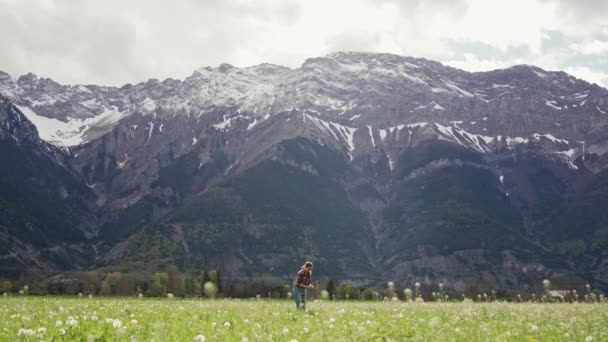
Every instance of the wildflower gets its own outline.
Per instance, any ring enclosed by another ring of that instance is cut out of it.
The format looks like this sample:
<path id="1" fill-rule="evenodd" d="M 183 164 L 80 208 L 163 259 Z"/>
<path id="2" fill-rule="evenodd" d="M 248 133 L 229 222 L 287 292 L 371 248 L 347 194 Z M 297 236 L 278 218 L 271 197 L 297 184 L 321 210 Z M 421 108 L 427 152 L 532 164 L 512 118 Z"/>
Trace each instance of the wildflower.
<path id="1" fill-rule="evenodd" d="M 457 329 L 456 327 L 454 332 L 457 334 L 461 333 L 461 329 L 457 327 Z"/>
<path id="2" fill-rule="evenodd" d="M 225 322 L 224 325 L 224 327 L 229 328 L 231 325 L 231 323 L 229 322 Z"/>
<path id="3" fill-rule="evenodd" d="M 305 327 L 303 329 L 303 333 L 307 334 L 309 331 L 309 329 Z"/>
<path id="4" fill-rule="evenodd" d="M 112 322 L 114 328 L 118 329 L 122 327 L 122 322 L 120 320 L 116 319 Z"/>
<path id="5" fill-rule="evenodd" d="M 98 316 L 94 315 L 91 317 L 91 320 L 96 321 L 98 320 Z"/>
<path id="6" fill-rule="evenodd" d="M 249 339 L 247 337 L 243 337 L 241 341 L 242 342 L 249 342 Z"/>
<path id="7" fill-rule="evenodd" d="M 332 316 L 329 320 L 330 323 L 334 323 L 335 321 L 335 320 Z"/>
<path id="8" fill-rule="evenodd" d="M 286 327 L 284 327 L 283 330 L 283 334 L 288 334 L 289 333 L 289 329 Z"/>
<path id="9" fill-rule="evenodd" d="M 37 331 L 39 334 L 43 334 L 46 333 L 46 329 L 45 327 L 41 327 L 37 329 Z"/>
<path id="10" fill-rule="evenodd" d="M 133 325 L 135 325 L 139 322 L 135 319 L 132 319 L 130 323 Z"/>
<path id="11" fill-rule="evenodd" d="M 174 295 L 172 293 L 168 293 L 167 296 L 167 298 L 171 300 L 174 299 Z"/>
<path id="12" fill-rule="evenodd" d="M 64 325 L 62 324 L 64 323 L 60 320 L 57 320 L 55 324 L 57 327 Z"/>
<path id="13" fill-rule="evenodd" d="M 593 337 L 591 336 L 586 336 L 585 341 L 585 342 L 589 342 L 593 341 Z"/>
<path id="14" fill-rule="evenodd" d="M 212 328 L 214 328 L 218 325 L 217 324 L 216 322 L 212 322 L 211 324 Z"/>
<path id="15" fill-rule="evenodd" d="M 60 335 L 65 335 L 66 334 L 66 330 L 62 328 L 59 330 Z"/>
<path id="16" fill-rule="evenodd" d="M 139 299 L 141 299 L 145 296 L 141 293 L 139 293 L 138 296 Z M 198 334 L 197 336 L 199 336 Z"/>
<path id="17" fill-rule="evenodd" d="M 78 324 L 77 320 L 70 316 L 66 322 L 66 324 L 70 325 L 71 326 L 76 326 Z"/>
<path id="18" fill-rule="evenodd" d="M 567 339 L 568 338 L 570 337 L 570 334 L 568 333 L 566 333 L 562 336 Z"/>
<path id="19" fill-rule="evenodd" d="M 25 335 L 27 336 L 31 336 L 35 335 L 35 331 L 32 329 L 24 329 L 22 328 L 18 330 L 18 336 Z"/>
<path id="20" fill-rule="evenodd" d="M 538 331 L 538 327 L 536 325 L 532 325 L 530 329 L 530 330 L 534 332 Z"/>
<path id="21" fill-rule="evenodd" d="M 194 341 L 204 342 L 205 340 L 205 336 L 201 334 L 194 336 Z"/>

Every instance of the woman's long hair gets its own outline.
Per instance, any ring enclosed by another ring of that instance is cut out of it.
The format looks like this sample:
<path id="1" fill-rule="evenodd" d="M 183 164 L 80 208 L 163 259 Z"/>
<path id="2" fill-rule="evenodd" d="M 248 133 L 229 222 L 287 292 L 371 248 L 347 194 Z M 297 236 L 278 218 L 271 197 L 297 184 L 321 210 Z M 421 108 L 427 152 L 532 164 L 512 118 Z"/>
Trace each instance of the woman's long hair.
<path id="1" fill-rule="evenodd" d="M 306 267 L 313 267 L 313 263 L 309 261 L 307 261 L 302 267 L 302 269 L 306 271 Z M 312 271 L 307 271 L 309 275 L 312 275 Z"/>

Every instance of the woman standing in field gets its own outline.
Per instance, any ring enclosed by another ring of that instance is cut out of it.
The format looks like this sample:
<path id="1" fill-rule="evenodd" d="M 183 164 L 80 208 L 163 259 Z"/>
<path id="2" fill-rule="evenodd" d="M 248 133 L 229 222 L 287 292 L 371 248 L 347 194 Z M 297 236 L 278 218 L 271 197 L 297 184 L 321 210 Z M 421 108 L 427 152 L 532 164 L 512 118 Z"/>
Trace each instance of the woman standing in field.
<path id="1" fill-rule="evenodd" d="M 311 279 L 313 266 L 312 262 L 307 261 L 302 267 L 301 269 L 297 274 L 294 283 L 293 292 L 297 309 L 300 310 L 305 311 L 306 305 L 306 297 L 307 299 L 306 289 L 315 287 L 311 283 Z"/>

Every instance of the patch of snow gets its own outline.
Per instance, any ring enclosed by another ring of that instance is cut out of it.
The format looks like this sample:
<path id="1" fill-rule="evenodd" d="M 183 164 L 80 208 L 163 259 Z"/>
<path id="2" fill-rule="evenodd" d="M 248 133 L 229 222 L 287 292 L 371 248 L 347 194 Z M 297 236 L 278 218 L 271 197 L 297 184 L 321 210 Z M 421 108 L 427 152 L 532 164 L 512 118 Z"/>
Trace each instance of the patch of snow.
<path id="1" fill-rule="evenodd" d="M 416 110 L 423 109 L 427 107 L 423 105 L 421 105 L 413 109 Z"/>
<path id="2" fill-rule="evenodd" d="M 504 176 L 502 175 L 500 175 L 499 179 L 500 183 L 504 184 Z"/>
<path id="3" fill-rule="evenodd" d="M 527 143 L 530 141 L 526 138 L 518 137 L 506 137 L 506 141 L 508 145 L 517 144 Z"/>
<path id="4" fill-rule="evenodd" d="M 65 147 L 76 146 L 86 142 L 85 135 L 91 129 L 99 130 L 113 125 L 124 117 L 125 113 L 119 111 L 117 107 L 113 106 L 100 114 L 94 117 L 84 119 L 72 119 L 66 122 L 56 119 L 44 117 L 37 114 L 28 107 L 22 106 L 16 106 L 36 127 L 41 139 L 60 147 Z"/>
<path id="5" fill-rule="evenodd" d="M 348 119 L 351 121 L 357 119 L 362 115 L 358 114 L 356 115 L 354 115 L 350 118 Z"/>
<path id="6" fill-rule="evenodd" d="M 152 136 L 154 128 L 154 122 L 149 122 L 149 129 L 148 138 L 146 142 L 146 146 L 148 144 Z"/>
<path id="7" fill-rule="evenodd" d="M 424 127 L 429 123 L 425 122 L 419 122 L 415 123 L 407 124 L 406 127 L 411 128 L 422 128 Z"/>
<path id="8" fill-rule="evenodd" d="M 431 92 L 434 93 L 445 93 L 450 92 L 446 89 L 442 88 L 431 88 Z"/>
<path id="9" fill-rule="evenodd" d="M 247 130 L 249 130 L 256 126 L 258 123 L 258 121 L 256 117 L 253 122 L 252 122 L 248 125 Z"/>
<path id="10" fill-rule="evenodd" d="M 558 143 L 569 144 L 569 141 L 563 139 L 559 139 L 550 134 L 540 134 L 536 133 L 532 135 L 534 139 L 539 140 L 543 137 L 555 143 Z"/>
<path id="11" fill-rule="evenodd" d="M 390 155 L 390 154 L 387 153 L 388 160 L 389 162 L 389 166 L 391 173 L 393 172 L 394 168 L 394 162 Z"/>
<path id="12" fill-rule="evenodd" d="M 473 97 L 475 96 L 471 93 L 459 87 L 450 81 L 446 80 L 443 80 L 443 83 L 453 90 L 464 96 L 469 97 Z"/>
<path id="13" fill-rule="evenodd" d="M 512 89 L 517 87 L 511 85 L 505 84 L 494 84 L 493 83 L 492 88 L 496 89 L 497 88 L 507 88 Z"/>
<path id="14" fill-rule="evenodd" d="M 564 151 L 553 152 L 556 154 L 570 159 L 574 156 L 576 150 L 574 148 Z"/>
<path id="15" fill-rule="evenodd" d="M 376 148 L 375 139 L 373 134 L 373 130 L 371 126 L 367 125 L 370 136 L 371 141 L 375 151 Z"/>
<path id="16" fill-rule="evenodd" d="M 157 107 L 157 106 L 156 102 L 148 97 L 146 97 L 142 102 L 140 105 L 140 109 L 142 112 L 143 113 L 150 113 L 154 111 Z"/>
<path id="17" fill-rule="evenodd" d="M 603 114 L 606 114 L 606 112 L 601 109 L 600 108 L 596 106 L 596 109 Z"/>
<path id="18" fill-rule="evenodd" d="M 436 102 L 435 105 L 431 108 L 434 110 L 445 110 L 445 108 L 444 108 L 438 104 Z"/>
<path id="19" fill-rule="evenodd" d="M 304 122 L 307 118 L 314 122 L 317 127 L 322 131 L 326 133 L 330 133 L 335 139 L 344 143 L 347 145 L 349 152 L 349 156 L 352 161 L 352 153 L 355 149 L 354 142 L 354 134 L 357 129 L 342 125 L 337 123 L 325 121 L 307 114 L 303 114 L 304 116 Z"/>
<path id="20" fill-rule="evenodd" d="M 195 137 L 193 137 L 192 140 L 192 144 L 190 145 L 194 146 L 197 142 L 199 140 Z"/>
<path id="21" fill-rule="evenodd" d="M 120 169 L 124 168 L 124 167 L 129 159 L 128 154 L 125 153 L 124 156 L 125 156 L 125 160 L 121 162 L 117 162 L 119 170 Z"/>
<path id="22" fill-rule="evenodd" d="M 532 69 L 532 72 L 536 75 L 541 78 L 546 79 L 547 75 L 536 70 Z"/>
<path id="23" fill-rule="evenodd" d="M 249 117 L 244 116 L 239 114 L 235 116 L 231 117 L 227 116 L 229 115 L 224 115 L 223 118 L 223 122 L 219 123 L 213 125 L 214 128 L 220 130 L 225 130 L 230 127 L 231 127 L 231 124 L 232 120 L 241 119 L 249 119 Z"/>
<path id="24" fill-rule="evenodd" d="M 387 131 L 385 129 L 381 129 L 379 130 L 379 134 L 380 136 L 382 141 L 384 141 L 387 135 Z"/>
<path id="25" fill-rule="evenodd" d="M 545 99 L 545 105 L 554 109 L 561 110 L 562 110 L 562 107 L 557 106 L 557 102 L 553 101 L 548 101 L 550 100 Z"/>

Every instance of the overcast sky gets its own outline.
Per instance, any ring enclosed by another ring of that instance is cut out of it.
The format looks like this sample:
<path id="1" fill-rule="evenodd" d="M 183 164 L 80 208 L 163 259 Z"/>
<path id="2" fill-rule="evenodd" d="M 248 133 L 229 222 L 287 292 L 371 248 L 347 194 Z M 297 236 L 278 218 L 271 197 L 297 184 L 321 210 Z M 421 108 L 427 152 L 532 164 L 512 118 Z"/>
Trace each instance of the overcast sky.
<path id="1" fill-rule="evenodd" d="M 489 70 L 523 63 L 536 65 L 549 70 L 564 70 L 580 78 L 608 87 L 608 0 L 313 0 L 291 1 L 200 0 L 168 1 L 134 0 L 70 1 L 0 0 L 0 69 L 16 77 L 29 71 L 65 83 L 91 83 L 113 85 L 138 82 L 151 78 L 184 78 L 200 67 L 218 65 L 224 62 L 243 67 L 266 62 L 298 68 L 306 58 L 324 55 L 334 51 L 366 51 L 387 52 L 433 59 L 462 69 L 474 71 Z"/>

